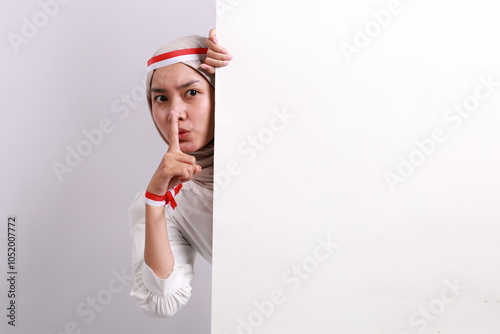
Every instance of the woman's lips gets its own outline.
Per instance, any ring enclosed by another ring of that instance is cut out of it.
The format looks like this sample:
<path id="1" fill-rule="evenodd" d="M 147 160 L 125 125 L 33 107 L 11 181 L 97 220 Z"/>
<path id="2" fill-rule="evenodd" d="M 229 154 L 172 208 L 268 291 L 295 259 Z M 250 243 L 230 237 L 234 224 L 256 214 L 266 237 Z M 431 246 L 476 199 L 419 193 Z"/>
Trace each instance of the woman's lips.
<path id="1" fill-rule="evenodd" d="M 179 139 L 186 139 L 189 135 L 190 133 L 191 132 L 183 128 L 179 128 Z"/>

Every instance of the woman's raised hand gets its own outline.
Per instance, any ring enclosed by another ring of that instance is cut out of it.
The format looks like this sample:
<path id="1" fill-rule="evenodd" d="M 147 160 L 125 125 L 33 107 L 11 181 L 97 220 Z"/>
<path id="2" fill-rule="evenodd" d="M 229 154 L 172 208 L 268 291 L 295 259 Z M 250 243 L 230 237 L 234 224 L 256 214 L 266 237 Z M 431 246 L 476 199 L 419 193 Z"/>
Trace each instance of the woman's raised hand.
<path id="1" fill-rule="evenodd" d="M 178 118 L 173 110 L 170 115 L 170 121 L 169 146 L 167 151 L 154 174 L 148 186 L 147 191 L 153 194 L 160 196 L 165 194 L 170 189 L 181 183 L 191 180 L 194 174 L 201 172 L 201 166 L 196 164 L 196 160 L 193 156 L 183 153 L 180 148 L 179 137 L 179 131 Z"/>
<path id="2" fill-rule="evenodd" d="M 222 67 L 228 65 L 232 57 L 225 48 L 219 45 L 216 36 L 216 29 L 211 29 L 209 32 L 209 36 L 206 40 L 206 44 L 208 47 L 207 56 L 204 63 L 200 66 L 204 69 L 211 74 L 215 74 L 215 67 Z"/>

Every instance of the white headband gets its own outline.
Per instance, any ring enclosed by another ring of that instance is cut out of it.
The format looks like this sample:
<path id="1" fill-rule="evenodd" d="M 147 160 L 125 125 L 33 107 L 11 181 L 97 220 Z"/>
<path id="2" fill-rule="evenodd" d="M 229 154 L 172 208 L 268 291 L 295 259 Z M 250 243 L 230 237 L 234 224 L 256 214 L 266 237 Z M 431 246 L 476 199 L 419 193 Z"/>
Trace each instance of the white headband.
<path id="1" fill-rule="evenodd" d="M 208 48 L 191 48 L 189 49 L 184 49 L 173 51 L 158 55 L 150 59 L 147 64 L 148 66 L 148 72 L 152 71 L 156 69 L 177 63 L 192 60 L 196 60 L 203 61 L 206 57 L 206 55 Z"/>

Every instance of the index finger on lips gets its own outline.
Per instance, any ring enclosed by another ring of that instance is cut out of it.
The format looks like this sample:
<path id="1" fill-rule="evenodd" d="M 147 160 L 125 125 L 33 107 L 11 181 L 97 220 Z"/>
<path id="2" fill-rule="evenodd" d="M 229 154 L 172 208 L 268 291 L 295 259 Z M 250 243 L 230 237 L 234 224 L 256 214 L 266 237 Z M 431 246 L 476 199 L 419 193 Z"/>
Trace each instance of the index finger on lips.
<path id="1" fill-rule="evenodd" d="M 170 128 L 169 145 L 168 152 L 179 151 L 180 151 L 179 137 L 178 122 L 177 116 L 175 112 L 173 110 L 170 115 Z"/>

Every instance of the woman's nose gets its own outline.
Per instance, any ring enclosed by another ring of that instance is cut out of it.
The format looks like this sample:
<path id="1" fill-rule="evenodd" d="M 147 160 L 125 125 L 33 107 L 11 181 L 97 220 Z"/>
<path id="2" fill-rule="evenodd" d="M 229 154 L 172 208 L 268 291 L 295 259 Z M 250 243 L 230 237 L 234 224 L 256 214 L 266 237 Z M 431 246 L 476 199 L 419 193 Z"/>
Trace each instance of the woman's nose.
<path id="1" fill-rule="evenodd" d="M 171 110 L 175 112 L 178 118 L 178 120 L 185 120 L 186 116 L 186 106 L 184 102 L 180 100 L 174 100 L 176 101 L 172 101 L 171 108 Z"/>

